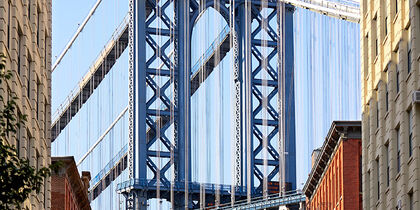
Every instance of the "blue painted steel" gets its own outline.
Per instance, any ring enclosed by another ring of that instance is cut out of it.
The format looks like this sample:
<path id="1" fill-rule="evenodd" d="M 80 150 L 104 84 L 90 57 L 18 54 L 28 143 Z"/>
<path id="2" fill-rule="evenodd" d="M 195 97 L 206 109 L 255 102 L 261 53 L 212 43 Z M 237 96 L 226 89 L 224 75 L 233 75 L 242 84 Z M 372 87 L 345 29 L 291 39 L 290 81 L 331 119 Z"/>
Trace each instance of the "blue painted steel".
<path id="1" fill-rule="evenodd" d="M 230 195 L 232 189 L 231 185 L 213 184 L 206 184 L 195 182 L 188 182 L 188 189 L 190 193 L 199 194 L 200 192 L 200 187 L 205 189 L 206 192 L 213 194 L 219 188 L 221 195 Z M 158 185 L 155 183 L 153 183 L 153 179 L 142 180 L 140 179 L 130 179 L 117 185 L 117 191 L 125 191 L 130 188 L 135 189 L 145 189 L 153 191 L 156 191 Z M 175 183 L 173 188 L 175 192 L 179 193 L 180 192 L 185 192 L 185 182 L 180 181 Z M 235 195 L 240 196 L 246 196 L 246 189 L 243 187 L 238 187 L 234 189 L 236 190 Z M 170 187 L 162 183 L 159 184 L 161 191 L 170 191 Z"/>
<path id="2" fill-rule="evenodd" d="M 294 7 L 286 4 L 285 13 L 285 69 L 286 73 L 285 90 L 285 105 L 285 131 L 286 129 L 285 138 L 285 148 L 286 154 L 285 169 L 285 176 L 286 182 L 290 184 L 290 190 L 297 189 L 296 178 L 296 147 L 295 143 L 296 138 L 295 121 L 295 101 L 294 78 L 294 50 L 293 19 Z"/>
<path id="3" fill-rule="evenodd" d="M 133 53 L 134 65 L 132 74 L 134 82 L 132 86 L 134 94 L 132 110 L 133 116 L 132 158 L 133 164 L 132 177 L 133 179 L 120 185 L 120 192 L 125 193 L 135 192 L 133 197 L 151 198 L 150 189 L 154 187 L 164 191 L 170 189 L 171 177 L 166 177 L 165 173 L 173 166 L 175 175 L 174 179 L 176 190 L 194 194 L 199 188 L 199 184 L 190 182 L 191 175 L 190 118 L 190 83 L 191 73 L 195 73 L 217 49 L 229 34 L 229 28 L 225 28 L 211 47 L 194 66 L 190 69 L 190 38 L 194 24 L 201 10 L 198 2 L 194 0 L 186 1 L 176 0 L 174 6 L 174 19 L 165 13 L 171 1 L 134 0 L 134 34 Z M 266 181 L 278 181 L 279 163 L 278 147 L 272 146 L 278 144 L 279 116 L 275 98 L 279 96 L 278 72 L 277 65 L 273 67 L 270 62 L 277 54 L 277 34 L 270 22 L 277 19 L 276 1 L 268 0 L 269 14 L 266 18 L 261 13 L 261 1 L 236 1 L 237 15 L 234 20 L 238 40 L 239 58 L 239 74 L 237 79 L 241 84 L 241 114 L 243 135 L 241 148 L 244 154 L 242 158 L 243 168 L 239 189 L 246 187 L 246 191 L 237 192 L 240 197 L 247 191 L 249 197 L 262 194 L 263 173 L 260 169 L 264 162 L 261 156 L 263 149 L 262 139 L 266 138 L 268 142 L 267 150 L 270 157 L 267 163 L 270 168 Z M 294 116 L 293 69 L 293 40 L 292 19 L 293 9 L 286 10 L 286 85 L 286 135 L 286 167 L 286 181 L 295 186 Z M 269 51 L 266 57 L 259 51 L 263 41 L 259 38 L 263 29 L 268 36 L 266 41 Z M 219 6 L 221 15 L 229 22 L 229 16 L 227 7 L 228 1 L 223 1 Z M 175 155 L 175 162 L 168 161 L 159 168 L 155 159 L 158 153 L 161 160 L 170 158 L 169 152 Z M 175 102 L 170 101 L 165 91 L 171 85 L 175 85 Z M 268 97 L 267 119 L 262 118 L 262 99 Z M 172 123 L 175 129 L 173 142 L 166 133 Z M 178 199 L 178 205 L 191 207 L 189 197 L 185 197 L 185 202 Z M 171 77 L 170 70 L 174 66 L 173 79 L 164 80 L 163 84 L 157 78 Z M 173 44 L 175 49 L 174 56 L 168 55 L 166 49 Z M 168 119 L 170 107 L 174 107 L 175 120 Z M 154 144 L 162 144 L 167 152 L 155 150 Z M 270 128 L 269 134 L 264 134 L 260 127 L 264 124 Z M 159 45 L 159 36 L 173 36 Z M 262 70 L 269 76 L 266 80 L 257 77 Z M 213 7 L 218 1 L 209 0 L 204 7 Z M 208 188 L 205 193 L 216 194 L 216 188 Z M 146 48 L 153 50 L 154 54 L 147 58 Z M 268 95 L 263 96 L 264 85 L 270 89 Z M 261 26 L 263 20 L 269 23 L 265 28 Z M 156 62 L 161 62 L 162 66 L 158 68 L 154 66 Z M 154 23 L 157 19 L 161 20 L 161 26 Z M 267 68 L 262 66 L 262 61 L 267 61 Z M 155 106 L 158 99 L 163 103 L 159 106 Z M 177 28 L 173 31 L 166 29 L 174 26 Z M 232 188 L 228 185 L 227 192 Z M 127 195 L 128 200 L 133 198 Z M 150 98 L 147 91 L 151 92 Z"/>
<path id="4" fill-rule="evenodd" d="M 279 197 L 278 194 L 270 196 L 266 198 L 262 197 L 257 198 L 253 198 L 251 202 L 246 201 L 248 200 L 240 201 L 239 201 L 233 205 L 227 204 L 220 207 L 217 209 L 232 209 L 236 210 L 245 209 L 256 209 L 254 210 L 261 209 L 276 208 L 284 206 L 293 205 L 298 205 L 302 203 L 306 202 L 306 197 L 304 194 L 294 191 L 296 192 L 287 192 L 285 196 Z"/>

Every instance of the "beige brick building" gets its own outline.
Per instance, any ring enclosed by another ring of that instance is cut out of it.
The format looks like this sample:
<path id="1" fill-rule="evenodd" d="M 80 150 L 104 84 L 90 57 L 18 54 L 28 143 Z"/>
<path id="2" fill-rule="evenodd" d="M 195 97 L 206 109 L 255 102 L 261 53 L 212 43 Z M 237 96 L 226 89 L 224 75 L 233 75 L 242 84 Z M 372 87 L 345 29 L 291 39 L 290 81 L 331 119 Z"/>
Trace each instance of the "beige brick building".
<path id="1" fill-rule="evenodd" d="M 0 94 L 5 95 L 7 91 L 14 94 L 18 97 L 18 109 L 17 111 L 28 116 L 27 121 L 24 126 L 20 128 L 16 139 L 12 143 L 18 147 L 20 157 L 29 157 L 31 165 L 37 167 L 47 166 L 50 162 L 50 109 L 51 87 L 51 9 L 52 5 L 51 0 L 0 0 L 0 51 L 8 57 L 6 69 L 13 70 L 13 79 L 6 84 L 2 83 Z M 24 205 L 30 209 L 50 209 L 50 179 L 47 179 L 39 194 L 33 193 Z"/>
<path id="2" fill-rule="evenodd" d="M 361 27 L 362 103 L 362 115 L 363 138 L 362 142 L 363 170 L 363 209 L 420 209 L 420 152 L 419 148 L 420 140 L 420 102 L 414 102 L 413 93 L 420 90 L 420 0 L 361 0 Z"/>

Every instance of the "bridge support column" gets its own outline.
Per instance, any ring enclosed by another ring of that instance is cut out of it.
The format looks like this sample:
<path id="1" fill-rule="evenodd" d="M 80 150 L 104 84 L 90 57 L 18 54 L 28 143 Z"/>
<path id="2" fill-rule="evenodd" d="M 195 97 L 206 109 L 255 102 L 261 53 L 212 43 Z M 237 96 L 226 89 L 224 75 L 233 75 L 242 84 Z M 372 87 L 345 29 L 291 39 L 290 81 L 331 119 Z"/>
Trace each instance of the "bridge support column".
<path id="1" fill-rule="evenodd" d="M 134 199 L 135 203 L 135 209 L 138 210 L 147 210 L 147 192 L 141 191 L 142 192 L 138 192 L 134 193 L 136 194 Z"/>

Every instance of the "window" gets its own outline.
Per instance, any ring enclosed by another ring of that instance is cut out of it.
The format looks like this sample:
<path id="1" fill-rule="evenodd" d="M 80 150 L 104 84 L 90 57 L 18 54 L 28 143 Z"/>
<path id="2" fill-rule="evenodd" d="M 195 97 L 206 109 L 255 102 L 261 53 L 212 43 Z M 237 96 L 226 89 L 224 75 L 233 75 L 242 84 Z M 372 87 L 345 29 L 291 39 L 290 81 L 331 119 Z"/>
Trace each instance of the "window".
<path id="1" fill-rule="evenodd" d="M 27 159 L 30 159 L 30 155 L 32 154 L 30 152 L 31 148 L 30 150 L 31 144 L 31 136 L 29 130 L 27 130 L 27 143 L 26 147 L 27 151 Z"/>
<path id="2" fill-rule="evenodd" d="M 379 48 L 378 37 L 379 32 L 377 31 L 378 29 L 378 27 L 377 14 L 375 14 L 373 19 L 373 23 L 375 28 L 372 30 L 374 34 L 373 36 L 375 37 L 375 54 L 377 57 L 379 53 L 378 48 Z"/>
<path id="3" fill-rule="evenodd" d="M 28 66 L 27 81 L 27 95 L 28 99 L 31 99 L 30 96 L 31 95 L 30 92 L 31 75 L 32 72 L 30 71 L 32 71 L 31 66 L 31 62 L 29 56 L 28 58 Z"/>
<path id="4" fill-rule="evenodd" d="M 413 195 L 412 189 L 408 194 L 409 206 L 409 210 L 414 210 L 414 206 Z"/>
<path id="5" fill-rule="evenodd" d="M 20 27 L 18 27 L 18 41 L 17 45 L 18 49 L 17 48 L 18 53 L 17 58 L 17 63 L 18 73 L 20 76 L 21 72 L 21 59 L 23 51 L 23 45 L 22 47 L 23 43 L 23 35 L 22 31 Z"/>
<path id="6" fill-rule="evenodd" d="M 388 22 L 388 16 L 386 16 L 384 21 L 384 25 L 385 37 L 388 33 L 388 24 L 387 26 Z"/>
<path id="7" fill-rule="evenodd" d="M 48 38 L 47 40 L 48 36 L 46 35 L 45 34 L 44 47 L 44 68 L 47 68 L 47 45 L 48 47 L 47 42 Z"/>
<path id="8" fill-rule="evenodd" d="M 398 12 L 398 8 L 399 10 L 398 5 L 398 1 L 401 1 L 399 0 L 395 0 L 395 12 L 397 15 Z"/>
<path id="9" fill-rule="evenodd" d="M 409 137 L 408 141 L 409 149 L 409 157 L 411 157 L 413 152 L 413 144 L 412 140 L 413 136 L 413 128 L 411 127 L 413 127 L 412 123 L 413 125 L 412 119 L 413 115 L 412 114 L 412 110 L 411 108 L 408 112 L 408 121 Z"/>
<path id="10" fill-rule="evenodd" d="M 30 21 L 31 17 L 31 8 L 30 1 L 28 1 L 28 6 L 27 4 L 28 10 L 28 18 Z"/>
<path id="11" fill-rule="evenodd" d="M 386 111 L 388 111 L 389 105 L 388 99 L 389 97 L 388 84 L 385 85 L 386 92 L 385 99 Z"/>
<path id="12" fill-rule="evenodd" d="M 10 52 L 10 35 L 11 19 L 11 4 L 10 0 L 8 2 L 8 17 L 7 32 L 7 46 Z"/>
<path id="13" fill-rule="evenodd" d="M 17 112 L 17 118 L 19 126 L 17 127 L 16 134 L 16 144 L 17 154 L 20 159 L 20 147 L 21 135 L 21 131 L 22 123 L 20 119 L 18 118 L 23 115 L 21 113 L 18 109 Z"/>
<path id="14" fill-rule="evenodd" d="M 411 71 L 412 66 L 411 65 L 411 55 L 412 57 L 411 52 L 412 54 L 411 49 L 411 29 L 409 28 L 406 30 L 408 31 L 408 35 L 407 50 L 407 70 L 409 74 Z"/>
<path id="15" fill-rule="evenodd" d="M 386 173 L 387 171 L 387 187 L 389 186 L 390 182 L 390 170 L 389 155 L 389 144 L 388 142 L 385 146 L 386 153 L 385 154 L 387 170 Z"/>
<path id="16" fill-rule="evenodd" d="M 400 172 L 401 162 L 400 157 L 401 159 L 400 154 L 401 156 L 400 151 L 400 146 L 399 137 L 400 133 L 399 128 L 397 128 L 396 133 L 397 137 L 396 135 L 397 151 L 397 170 L 398 174 Z"/>
<path id="17" fill-rule="evenodd" d="M 41 20 L 41 16 L 40 9 L 41 8 L 37 7 L 37 26 L 36 24 L 37 30 L 37 44 L 39 47 L 40 41 L 40 36 L 41 26 L 40 27 Z"/>
<path id="18" fill-rule="evenodd" d="M 399 81 L 400 83 L 399 79 L 400 75 L 399 76 L 400 73 L 397 65 L 396 76 L 396 88 L 398 94 L 399 92 L 400 88 Z"/>
<path id="19" fill-rule="evenodd" d="M 379 127 L 379 121 L 380 123 L 379 117 L 380 119 L 379 110 L 379 101 L 377 101 L 376 104 L 376 124 L 378 129 Z"/>
<path id="20" fill-rule="evenodd" d="M 41 85 L 38 77 L 36 80 L 37 81 L 36 86 L 36 116 L 38 120 L 39 118 L 39 106 L 40 102 L 39 98 L 41 93 L 40 92 L 40 85 Z"/>
<path id="21" fill-rule="evenodd" d="M 36 151 L 36 162 L 35 163 L 36 171 L 38 171 L 40 167 L 41 162 L 40 161 L 40 156 L 38 151 Z"/>
<path id="22" fill-rule="evenodd" d="M 379 201 L 380 197 L 380 168 L 379 161 L 379 157 L 377 157 L 376 162 L 376 167 L 377 175 L 376 173 L 377 178 L 376 176 L 377 180 L 377 198 Z"/>
<path id="23" fill-rule="evenodd" d="M 47 129 L 48 123 L 47 124 L 48 120 L 48 118 L 47 120 L 48 114 L 48 107 L 47 100 L 48 99 L 44 98 L 44 135 L 46 140 L 47 136 L 47 132 L 48 128 Z"/>

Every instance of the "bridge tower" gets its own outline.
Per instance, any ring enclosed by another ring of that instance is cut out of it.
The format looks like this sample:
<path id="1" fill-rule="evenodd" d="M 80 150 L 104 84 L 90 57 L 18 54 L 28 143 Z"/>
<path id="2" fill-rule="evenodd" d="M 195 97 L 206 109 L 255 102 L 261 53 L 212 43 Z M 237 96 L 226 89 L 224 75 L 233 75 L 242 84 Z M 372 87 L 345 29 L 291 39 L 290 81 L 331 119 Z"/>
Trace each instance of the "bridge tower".
<path id="1" fill-rule="evenodd" d="M 190 0 L 130 0 L 131 19 L 130 24 L 130 124 L 129 165 L 130 180 L 119 184 L 118 191 L 126 196 L 127 209 L 147 209 L 147 199 L 160 198 L 170 201 L 175 209 L 198 207 L 203 191 L 207 200 L 216 199 L 215 195 L 218 190 L 220 203 L 268 194 L 267 183 L 280 183 L 280 191 L 296 187 L 294 110 L 293 63 L 293 17 L 294 7 L 274 0 L 208 0 L 204 1 Z M 235 174 L 232 187 L 205 183 L 195 183 L 191 181 L 190 98 L 217 64 L 211 54 L 201 61 L 198 73 L 192 74 L 191 53 L 191 36 L 194 25 L 201 13 L 208 7 L 215 7 L 229 24 L 229 30 L 212 52 L 226 55 L 228 51 L 232 51 L 234 59 L 232 66 L 234 72 L 235 94 L 235 140 Z M 204 68 L 206 73 L 201 72 Z M 266 87 L 266 91 L 261 90 Z"/>

